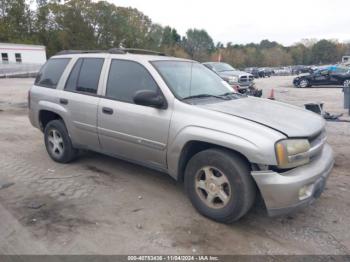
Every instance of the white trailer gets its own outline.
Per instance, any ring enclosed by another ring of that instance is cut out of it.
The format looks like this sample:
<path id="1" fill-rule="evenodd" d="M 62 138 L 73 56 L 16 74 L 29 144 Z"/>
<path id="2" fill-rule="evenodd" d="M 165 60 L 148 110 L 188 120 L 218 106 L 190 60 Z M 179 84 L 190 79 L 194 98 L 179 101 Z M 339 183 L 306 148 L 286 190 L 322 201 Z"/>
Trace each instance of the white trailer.
<path id="1" fill-rule="evenodd" d="M 346 64 L 350 63 L 350 55 L 346 55 L 342 57 L 342 63 L 348 63 Z"/>
<path id="2" fill-rule="evenodd" d="M 21 64 L 19 63 L 28 64 L 36 64 L 41 65 L 46 62 L 46 50 L 45 46 L 37 45 L 18 44 L 10 43 L 0 43 L 0 50 L 1 58 L 0 63 L 7 64 L 15 64 L 13 63 Z"/>

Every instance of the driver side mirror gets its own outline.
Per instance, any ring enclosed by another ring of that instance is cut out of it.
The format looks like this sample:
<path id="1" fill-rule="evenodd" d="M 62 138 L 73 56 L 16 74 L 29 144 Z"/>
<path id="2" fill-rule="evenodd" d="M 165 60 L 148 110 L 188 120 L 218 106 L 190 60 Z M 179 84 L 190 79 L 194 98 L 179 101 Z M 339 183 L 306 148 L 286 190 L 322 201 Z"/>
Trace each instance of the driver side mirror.
<path id="1" fill-rule="evenodd" d="M 166 101 L 162 95 L 158 94 L 158 92 L 149 90 L 141 90 L 136 92 L 133 98 L 135 104 L 146 106 L 153 107 L 161 109 L 165 109 L 167 105 L 166 102 Z"/>

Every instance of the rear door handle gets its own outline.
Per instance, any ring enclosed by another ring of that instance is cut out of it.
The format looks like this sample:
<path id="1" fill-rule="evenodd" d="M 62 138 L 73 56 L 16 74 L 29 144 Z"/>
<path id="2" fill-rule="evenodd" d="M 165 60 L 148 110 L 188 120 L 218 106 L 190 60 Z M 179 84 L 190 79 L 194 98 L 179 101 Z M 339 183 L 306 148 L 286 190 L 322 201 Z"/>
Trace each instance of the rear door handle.
<path id="1" fill-rule="evenodd" d="M 63 98 L 60 98 L 59 101 L 61 104 L 67 105 L 68 104 L 68 100 Z"/>
<path id="2" fill-rule="evenodd" d="M 113 114 L 113 109 L 112 108 L 104 107 L 103 106 L 102 111 L 103 113 L 108 114 Z"/>

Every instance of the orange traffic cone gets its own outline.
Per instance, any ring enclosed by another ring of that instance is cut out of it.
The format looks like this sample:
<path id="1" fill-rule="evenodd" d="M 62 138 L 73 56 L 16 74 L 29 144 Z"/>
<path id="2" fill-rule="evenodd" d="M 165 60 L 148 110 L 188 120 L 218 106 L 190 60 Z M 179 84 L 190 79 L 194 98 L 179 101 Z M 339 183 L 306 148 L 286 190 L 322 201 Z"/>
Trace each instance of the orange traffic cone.
<path id="1" fill-rule="evenodd" d="M 269 96 L 268 99 L 273 100 L 275 100 L 274 93 L 274 89 L 272 88 Z"/>

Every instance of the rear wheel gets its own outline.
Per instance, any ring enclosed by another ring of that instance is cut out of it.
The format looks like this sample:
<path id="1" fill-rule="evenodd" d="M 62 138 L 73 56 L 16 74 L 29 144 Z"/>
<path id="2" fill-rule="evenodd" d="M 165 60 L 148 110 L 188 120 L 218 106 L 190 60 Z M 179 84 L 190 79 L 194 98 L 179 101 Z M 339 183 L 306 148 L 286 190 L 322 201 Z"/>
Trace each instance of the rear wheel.
<path id="1" fill-rule="evenodd" d="M 249 166 L 245 159 L 239 155 L 228 150 L 220 149 L 209 149 L 200 152 L 193 156 L 187 165 L 185 172 L 185 185 L 187 193 L 194 207 L 203 215 L 219 222 L 227 223 L 231 223 L 237 220 L 247 213 L 254 201 L 256 193 L 255 185 L 251 176 Z"/>
<path id="2" fill-rule="evenodd" d="M 301 88 L 305 88 L 309 86 L 310 85 L 308 80 L 306 79 L 302 79 L 301 81 L 300 79 L 299 86 Z"/>
<path id="3" fill-rule="evenodd" d="M 57 162 L 63 163 L 67 163 L 75 159 L 78 153 L 77 149 L 73 148 L 69 135 L 63 121 L 59 120 L 53 120 L 48 123 L 45 128 L 44 133 L 45 145 L 48 153 L 53 160 Z"/>
<path id="4" fill-rule="evenodd" d="M 346 80 L 343 82 L 343 86 L 346 87 L 350 87 L 350 80 Z"/>

